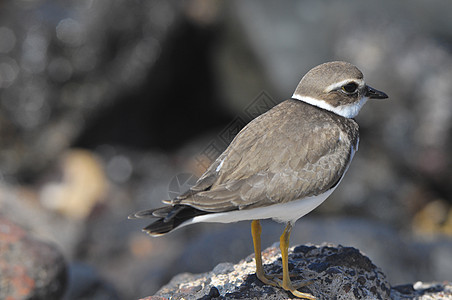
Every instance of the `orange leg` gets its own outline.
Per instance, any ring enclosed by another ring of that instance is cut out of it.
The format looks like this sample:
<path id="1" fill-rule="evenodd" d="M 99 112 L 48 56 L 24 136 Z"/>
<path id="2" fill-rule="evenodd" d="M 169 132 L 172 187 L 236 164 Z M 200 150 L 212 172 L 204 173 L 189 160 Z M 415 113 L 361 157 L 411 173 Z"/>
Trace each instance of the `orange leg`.
<path id="1" fill-rule="evenodd" d="M 301 298 L 312 300 L 317 299 L 309 294 L 300 292 L 296 289 L 305 286 L 312 282 L 305 282 L 294 287 L 291 281 L 288 266 L 288 253 L 290 234 L 293 225 L 289 222 L 280 238 L 280 248 L 282 257 L 283 277 L 282 281 L 276 278 L 277 276 L 270 277 L 265 274 L 262 263 L 261 250 L 261 235 L 262 229 L 259 220 L 252 220 L 251 227 L 255 254 L 256 268 L 256 275 L 263 283 L 274 286 L 279 287 L 291 292 L 295 296 Z"/>
<path id="2" fill-rule="evenodd" d="M 259 220 L 253 220 L 251 224 L 251 228 L 253 240 L 254 249 L 255 253 L 256 271 L 256 275 L 263 283 L 274 286 L 278 286 L 280 285 L 270 280 L 265 274 L 262 263 L 261 248 L 261 236 L 262 228 Z"/>
<path id="3" fill-rule="evenodd" d="M 281 287 L 286 290 L 291 292 L 295 296 L 301 298 L 315 300 L 316 298 L 309 294 L 300 292 L 296 289 L 307 285 L 312 282 L 305 282 L 300 284 L 295 287 L 293 285 L 290 278 L 288 263 L 288 252 L 290 235 L 292 228 L 292 224 L 289 222 L 280 238 L 280 247 L 282 259 L 283 275 L 283 279 Z"/>

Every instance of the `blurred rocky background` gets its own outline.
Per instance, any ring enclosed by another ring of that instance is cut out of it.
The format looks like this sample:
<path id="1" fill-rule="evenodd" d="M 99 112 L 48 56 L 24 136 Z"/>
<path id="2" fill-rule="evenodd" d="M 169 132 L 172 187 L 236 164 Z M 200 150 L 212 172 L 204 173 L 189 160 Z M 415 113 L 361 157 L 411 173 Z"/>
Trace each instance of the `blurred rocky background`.
<path id="1" fill-rule="evenodd" d="M 30 297 L 76 299 L 131 299 L 151 295 L 179 272 L 204 272 L 221 262 L 236 262 L 253 252 L 248 221 L 232 225 L 198 224 L 159 238 L 149 238 L 139 230 L 148 223 L 127 220 L 127 216 L 136 210 L 160 206 L 160 200 L 173 197 L 188 187 L 229 142 L 237 131 L 253 117 L 292 95 L 299 80 L 310 68 L 326 61 L 345 60 L 356 64 L 364 73 L 369 84 L 386 92 L 390 100 L 369 102 L 357 118 L 361 126 L 360 150 L 341 185 L 328 201 L 308 216 L 300 220 L 293 232 L 292 244 L 329 242 L 359 248 L 380 267 L 393 285 L 423 281 L 452 281 L 452 131 L 452 3 L 446 0 L 418 1 L 277 1 L 261 0 L 235 1 L 203 0 L 171 1 L 82 0 L 72 1 L 40 0 L 4 0 L 0 5 L 0 299 L 10 296 L 20 299 Z M 277 241 L 284 227 L 272 222 L 264 222 L 263 248 Z"/>

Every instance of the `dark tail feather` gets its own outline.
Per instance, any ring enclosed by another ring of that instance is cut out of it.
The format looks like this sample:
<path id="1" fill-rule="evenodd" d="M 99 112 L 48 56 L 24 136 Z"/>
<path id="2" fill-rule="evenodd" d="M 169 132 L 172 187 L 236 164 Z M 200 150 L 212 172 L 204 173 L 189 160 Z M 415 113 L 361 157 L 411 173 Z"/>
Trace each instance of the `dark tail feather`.
<path id="1" fill-rule="evenodd" d="M 171 231 L 177 227 L 178 226 L 174 224 L 174 221 L 164 223 L 163 219 L 159 219 L 154 222 L 147 226 L 148 227 L 143 228 L 143 231 L 153 236 L 157 236 L 165 234 Z"/>
<path id="2" fill-rule="evenodd" d="M 173 206 L 167 206 L 155 209 L 141 211 L 136 213 L 129 216 L 129 219 L 146 218 L 159 218 L 142 230 L 147 233 L 154 236 L 162 235 L 169 232 L 173 230 L 186 221 L 197 216 L 202 215 L 210 213 L 208 212 L 202 211 L 192 207 L 184 205 L 177 205 Z"/>

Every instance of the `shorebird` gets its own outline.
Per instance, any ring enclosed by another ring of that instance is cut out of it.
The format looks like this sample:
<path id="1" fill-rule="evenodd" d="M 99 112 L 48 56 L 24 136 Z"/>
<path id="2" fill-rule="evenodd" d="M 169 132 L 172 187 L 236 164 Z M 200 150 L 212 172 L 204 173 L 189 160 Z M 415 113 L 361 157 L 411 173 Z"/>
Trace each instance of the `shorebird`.
<path id="1" fill-rule="evenodd" d="M 310 294 L 301 292 L 297 289 L 310 283 L 293 284 L 290 278 L 288 263 L 288 250 L 290 233 L 296 220 L 313 210 L 325 200 L 335 189 L 343 178 L 358 147 L 359 139 L 358 125 L 354 118 L 368 99 L 383 99 L 389 96 L 365 84 L 361 70 L 348 62 L 336 61 L 322 64 L 311 69 L 301 80 L 291 98 L 282 102 L 250 122 L 240 131 L 227 148 L 211 165 L 193 187 L 173 200 L 163 202 L 168 205 L 157 209 L 146 210 L 133 214 L 128 218 L 157 218 L 154 222 L 142 230 L 153 236 L 158 236 L 187 225 L 202 222 L 214 222 L 227 223 L 245 220 L 252 220 L 251 225 L 256 265 L 256 275 L 263 283 L 283 288 L 299 298 L 316 299 Z M 276 276 L 266 275 L 262 264 L 261 251 L 261 230 L 260 219 L 270 219 L 287 224 L 280 238 L 283 271 L 282 280 Z"/>

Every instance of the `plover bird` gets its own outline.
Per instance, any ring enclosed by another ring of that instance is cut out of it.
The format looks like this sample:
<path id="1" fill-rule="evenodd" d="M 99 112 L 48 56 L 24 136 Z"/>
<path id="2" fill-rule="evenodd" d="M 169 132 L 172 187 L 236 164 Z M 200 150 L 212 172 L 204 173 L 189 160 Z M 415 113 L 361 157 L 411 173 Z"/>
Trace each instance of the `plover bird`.
<path id="1" fill-rule="evenodd" d="M 164 201 L 168 206 L 135 213 L 128 218 L 157 218 L 154 222 L 142 230 L 153 236 L 158 236 L 187 225 L 202 222 L 214 222 L 227 223 L 245 220 L 252 220 L 251 226 L 256 262 L 256 275 L 263 283 L 283 288 L 299 298 L 316 299 L 312 295 L 296 290 L 308 283 L 296 285 L 291 282 L 288 266 L 288 256 L 289 238 L 293 225 L 297 220 L 317 207 L 333 192 L 343 178 L 358 147 L 359 138 L 358 125 L 354 118 L 368 99 L 383 99 L 389 97 L 384 93 L 366 85 L 361 71 L 350 63 L 339 61 L 322 64 L 310 70 L 300 81 L 291 99 L 286 100 L 254 119 L 241 130 L 226 149 L 188 191 L 170 201 Z M 261 230 L 260 219 L 270 219 L 287 224 L 280 238 L 283 271 L 282 280 L 276 276 L 265 275 L 262 263 L 260 238 Z"/>

